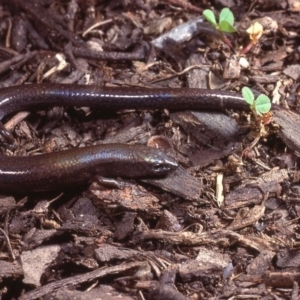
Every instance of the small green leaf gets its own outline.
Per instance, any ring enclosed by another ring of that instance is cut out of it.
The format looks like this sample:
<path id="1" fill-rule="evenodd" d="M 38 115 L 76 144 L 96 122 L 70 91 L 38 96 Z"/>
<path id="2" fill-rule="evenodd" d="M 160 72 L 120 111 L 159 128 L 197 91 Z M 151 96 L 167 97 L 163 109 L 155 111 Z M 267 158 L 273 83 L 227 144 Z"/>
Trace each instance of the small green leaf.
<path id="1" fill-rule="evenodd" d="M 269 112 L 271 108 L 271 103 L 270 99 L 266 95 L 262 94 L 260 95 L 259 95 L 255 102 L 255 107 L 258 113 L 264 114 Z"/>
<path id="2" fill-rule="evenodd" d="M 205 19 L 209 22 L 215 27 L 217 27 L 217 24 L 214 12 L 208 9 L 207 9 L 203 11 L 203 15 Z"/>
<path id="3" fill-rule="evenodd" d="M 222 32 L 231 33 L 237 32 L 236 31 L 236 29 L 226 21 L 223 21 L 219 23 L 219 27 Z"/>
<path id="4" fill-rule="evenodd" d="M 254 96 L 250 88 L 246 87 L 243 87 L 242 89 L 242 93 L 243 97 L 245 100 L 249 105 L 253 105 L 254 101 Z"/>
<path id="5" fill-rule="evenodd" d="M 229 23 L 232 27 L 234 23 L 234 18 L 233 14 L 229 8 L 223 8 L 220 14 L 219 19 L 219 24 L 223 21 L 227 21 L 227 23 Z"/>

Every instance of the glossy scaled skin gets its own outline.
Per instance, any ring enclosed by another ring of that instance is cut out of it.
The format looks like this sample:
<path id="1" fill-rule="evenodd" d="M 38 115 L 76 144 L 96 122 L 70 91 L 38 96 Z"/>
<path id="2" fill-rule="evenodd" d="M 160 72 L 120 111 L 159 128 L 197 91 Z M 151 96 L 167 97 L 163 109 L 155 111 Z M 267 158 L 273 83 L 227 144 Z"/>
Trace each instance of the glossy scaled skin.
<path id="1" fill-rule="evenodd" d="M 33 191 L 61 190 L 72 187 L 91 181 L 95 176 L 99 175 L 107 177 L 128 177 L 132 178 L 141 177 L 149 177 L 165 175 L 177 167 L 176 161 L 169 157 L 160 150 L 141 145 L 111 144 L 104 144 L 47 154 L 25 157 L 20 157 L 0 155 L 0 191 L 16 192 L 21 193 Z"/>
<path id="2" fill-rule="evenodd" d="M 14 157 L 0 156 L 0 192 L 20 192 L 43 191 L 55 189 L 63 190 L 65 188 L 90 181 L 96 175 L 114 177 L 118 176 L 125 177 L 144 177 L 164 175 L 173 170 L 177 167 L 177 163 L 162 152 L 145 146 L 134 146 L 119 144 L 95 146 L 27 157 Z M 226 108 L 241 109 L 248 109 L 248 106 L 241 96 L 228 92 L 194 89 L 183 89 L 157 88 L 153 89 L 135 88 L 104 88 L 93 86 L 49 84 L 31 84 L 0 89 L 0 119 L 13 112 L 25 109 L 59 105 L 64 106 L 88 106 L 97 108 L 120 109 L 128 108 L 141 109 L 158 109 L 167 108 L 171 110 L 179 110 L 188 109 L 201 110 L 205 109 L 218 110 Z"/>
<path id="3" fill-rule="evenodd" d="M 117 87 L 111 88 L 103 88 L 95 86 L 73 85 L 45 84 L 33 84 L 8 87 L 0 90 L 0 119 L 13 112 L 30 108 L 34 108 L 52 106 L 86 106 L 98 108 L 121 109 L 159 109 L 182 110 L 186 109 L 205 110 L 239 109 L 248 110 L 249 106 L 242 97 L 237 94 L 228 92 L 199 89 L 180 88 L 176 89 L 166 88 L 157 88 L 153 89 L 139 88 L 134 87 L 130 88 Z"/>

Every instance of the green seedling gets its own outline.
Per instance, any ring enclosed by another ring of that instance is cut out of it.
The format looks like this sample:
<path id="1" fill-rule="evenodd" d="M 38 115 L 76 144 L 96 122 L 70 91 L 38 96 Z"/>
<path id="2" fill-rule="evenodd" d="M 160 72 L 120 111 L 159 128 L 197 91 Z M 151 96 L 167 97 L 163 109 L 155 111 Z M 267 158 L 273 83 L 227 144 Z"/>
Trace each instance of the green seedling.
<path id="1" fill-rule="evenodd" d="M 266 95 L 262 94 L 257 97 L 257 99 L 256 100 L 253 94 L 253 93 L 250 88 L 246 87 L 243 87 L 242 89 L 242 93 L 243 97 L 248 104 L 249 104 L 251 109 L 256 116 L 261 116 L 269 112 L 271 108 L 271 103 L 270 99 Z"/>
<path id="2" fill-rule="evenodd" d="M 219 23 L 217 23 L 215 15 L 213 11 L 208 9 L 203 11 L 203 15 L 205 19 L 213 25 L 219 32 L 232 33 L 236 32 L 236 30 L 233 25 L 234 25 L 234 18 L 233 14 L 229 8 L 223 8 L 219 16 Z"/>

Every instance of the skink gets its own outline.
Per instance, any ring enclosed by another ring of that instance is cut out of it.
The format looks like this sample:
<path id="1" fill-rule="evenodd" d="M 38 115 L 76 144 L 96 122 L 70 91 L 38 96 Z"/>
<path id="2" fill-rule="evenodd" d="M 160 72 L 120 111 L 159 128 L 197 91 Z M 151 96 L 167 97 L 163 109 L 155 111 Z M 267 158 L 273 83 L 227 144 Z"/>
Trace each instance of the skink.
<path id="1" fill-rule="evenodd" d="M 62 190 L 88 182 L 100 175 L 106 177 L 117 177 L 115 176 L 135 178 L 158 176 L 164 175 L 177 167 L 176 161 L 168 157 L 163 151 L 142 145 L 110 144 L 106 144 L 79 148 L 47 154 L 43 154 L 34 156 L 21 156 L 17 157 L 13 156 L 0 155 L 0 192 L 16 192 L 21 193 L 35 191 Z"/>
<path id="2" fill-rule="evenodd" d="M 152 89 L 140 88 L 108 87 L 104 88 L 95 86 L 79 85 L 41 84 L 33 84 L 29 85 L 21 85 L 0 89 L 0 119 L 13 112 L 25 109 L 52 106 L 83 106 L 107 109 L 160 109 L 181 110 L 185 109 L 204 110 L 212 110 L 233 109 L 243 110 L 249 109 L 249 106 L 241 96 L 235 93 L 203 89 L 175 88 L 156 88 Z"/>
<path id="3" fill-rule="evenodd" d="M 43 191 L 55 189 L 64 189 L 69 186 L 84 183 L 92 179 L 94 175 L 130 177 L 143 177 L 167 174 L 178 166 L 176 161 L 165 155 L 162 151 L 139 145 L 111 144 L 113 145 L 101 145 L 27 157 L 10 157 L 0 154 L 0 192 L 20 192 Z M 59 105 L 60 106 L 86 106 L 107 109 L 122 109 L 126 108 L 143 109 L 159 109 L 166 108 L 173 110 L 193 109 L 198 110 L 209 109 L 218 110 L 226 108 L 231 109 L 245 109 L 249 107 L 240 95 L 228 92 L 182 88 L 178 89 L 164 88 L 147 89 L 143 88 L 103 88 L 95 86 L 48 84 L 33 84 L 8 87 L 0 90 L 0 119 L 13 112 L 25 109 Z"/>

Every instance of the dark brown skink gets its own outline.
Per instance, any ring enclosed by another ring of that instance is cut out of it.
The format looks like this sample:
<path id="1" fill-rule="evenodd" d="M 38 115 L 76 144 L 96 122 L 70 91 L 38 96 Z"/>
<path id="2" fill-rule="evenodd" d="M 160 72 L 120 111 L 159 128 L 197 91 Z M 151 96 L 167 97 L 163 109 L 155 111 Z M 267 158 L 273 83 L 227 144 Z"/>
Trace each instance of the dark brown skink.
<path id="1" fill-rule="evenodd" d="M 56 189 L 63 189 L 69 186 L 88 182 L 94 175 L 132 177 L 145 177 L 166 174 L 176 168 L 177 164 L 174 160 L 166 156 L 162 151 L 144 146 L 137 146 L 117 144 L 101 145 L 27 157 L 8 157 L 4 155 L 0 155 L 0 192 L 19 192 L 42 191 Z M 104 88 L 93 86 L 49 84 L 31 84 L 0 89 L 0 119 L 13 112 L 25 109 L 59 105 L 60 106 L 86 106 L 98 108 L 119 109 L 129 108 L 140 109 L 159 109 L 166 108 L 173 110 L 193 109 L 198 110 L 208 109 L 219 110 L 226 108 L 241 109 L 248 109 L 248 105 L 241 96 L 228 92 L 194 89 L 183 89 L 157 88 L 153 89 L 135 88 Z"/>
<path id="2" fill-rule="evenodd" d="M 235 93 L 202 89 L 176 88 L 159 88 L 149 89 L 131 87 L 133 88 L 116 87 L 104 88 L 95 86 L 79 85 L 38 84 L 16 86 L 0 89 L 0 119 L 9 114 L 18 111 L 25 109 L 52 106 L 83 106 L 106 109 L 159 109 L 182 110 L 186 109 L 203 110 L 216 110 L 229 109 L 248 110 L 249 106 L 241 96 Z"/>
<path id="3" fill-rule="evenodd" d="M 141 177 L 161 176 L 168 173 L 177 167 L 177 163 L 160 150 L 142 145 L 108 144 L 73 149 L 47 154 L 23 157 L 0 155 L 0 192 L 16 192 L 21 193 L 33 191 L 62 190 L 88 182 L 98 175 L 109 177 L 128 177 L 132 178 Z"/>

